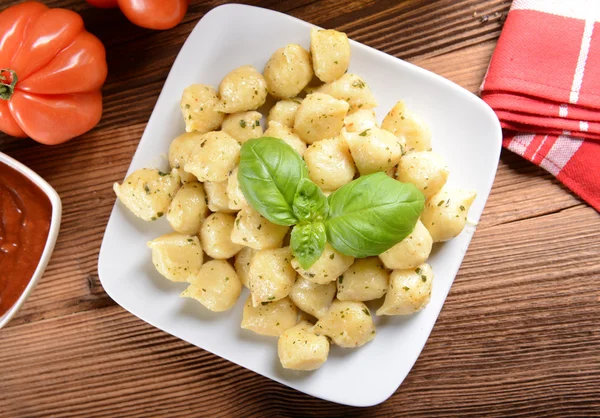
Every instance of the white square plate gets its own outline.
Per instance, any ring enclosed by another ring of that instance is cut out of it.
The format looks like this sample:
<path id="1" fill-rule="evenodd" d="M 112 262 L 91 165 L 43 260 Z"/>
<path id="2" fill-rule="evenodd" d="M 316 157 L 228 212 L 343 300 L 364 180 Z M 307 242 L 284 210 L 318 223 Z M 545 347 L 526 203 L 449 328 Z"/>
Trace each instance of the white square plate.
<path id="1" fill-rule="evenodd" d="M 145 321 L 179 338 L 274 380 L 311 395 L 347 405 L 368 406 L 383 402 L 397 389 L 418 357 L 432 329 L 467 249 L 475 228 L 469 225 L 456 239 L 436 247 L 429 261 L 435 273 L 431 302 L 422 312 L 410 317 L 375 318 L 378 332 L 374 340 L 361 348 L 353 350 L 332 347 L 329 359 L 321 369 L 311 373 L 290 372 L 281 368 L 277 357 L 276 338 L 259 336 L 240 329 L 241 313 L 247 293 L 243 293 L 235 308 L 225 313 L 213 314 L 194 300 L 178 297 L 186 284 L 168 282 L 155 271 L 146 242 L 171 230 L 164 219 L 150 224 L 135 218 L 118 201 L 114 207 L 107 227 L 99 258 L 99 275 L 105 291 L 120 305 Z M 468 215 L 471 221 L 478 222 L 492 185 L 500 153 L 501 133 L 499 122 L 489 107 L 473 94 L 441 77 L 359 43 L 351 42 L 352 54 L 350 71 L 361 75 L 369 84 L 380 105 L 376 110 L 379 120 L 401 98 L 429 123 L 433 132 L 433 148 L 447 159 L 451 172 L 449 183 L 475 189 L 479 193 Z M 167 168 L 166 155 L 171 140 L 185 131 L 179 104 L 183 89 L 194 82 L 217 86 L 224 75 L 239 66 L 250 64 L 261 71 L 273 51 L 289 43 L 298 43 L 308 49 L 310 24 L 283 14 L 255 7 L 234 4 L 217 7 L 204 16 L 191 33 L 175 61 L 143 135 L 128 172 L 144 167 Z"/>

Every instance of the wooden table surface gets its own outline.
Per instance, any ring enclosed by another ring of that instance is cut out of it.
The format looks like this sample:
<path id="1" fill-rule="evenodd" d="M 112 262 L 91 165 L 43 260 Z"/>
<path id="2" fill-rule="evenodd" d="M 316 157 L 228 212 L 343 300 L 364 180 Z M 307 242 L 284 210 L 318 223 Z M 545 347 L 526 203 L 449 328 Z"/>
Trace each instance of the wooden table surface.
<path id="1" fill-rule="evenodd" d="M 0 417 L 218 417 L 305 416 L 402 417 L 443 415 L 530 416 L 600 416 L 600 216 L 546 172 L 503 150 L 494 186 L 476 234 L 425 349 L 402 385 L 387 402 L 369 409 L 350 408 L 309 397 L 217 357 L 158 330 L 125 311 L 108 297 L 98 280 L 97 261 L 103 233 L 115 199 L 110 185 L 123 178 L 168 72 L 184 40 L 203 14 L 224 1 L 193 1 L 183 23 L 168 32 L 154 32 L 132 26 L 116 11 L 91 9 L 83 0 L 44 0 L 48 6 L 70 8 L 81 13 L 89 30 L 100 37 L 107 47 L 110 73 L 104 89 L 105 113 L 98 127 L 79 139 L 53 148 L 0 135 L 0 150 L 20 160 L 45 177 L 61 195 L 64 207 L 63 222 L 55 253 L 45 275 L 16 318 L 0 334 Z M 442 75 L 475 93 L 481 81 L 511 2 L 503 1 L 300 0 L 296 1 L 255 0 L 248 3 L 284 12 L 320 26 L 344 31 L 354 39 Z M 21 2 L 16 0 L 2 0 L 2 7 Z"/>

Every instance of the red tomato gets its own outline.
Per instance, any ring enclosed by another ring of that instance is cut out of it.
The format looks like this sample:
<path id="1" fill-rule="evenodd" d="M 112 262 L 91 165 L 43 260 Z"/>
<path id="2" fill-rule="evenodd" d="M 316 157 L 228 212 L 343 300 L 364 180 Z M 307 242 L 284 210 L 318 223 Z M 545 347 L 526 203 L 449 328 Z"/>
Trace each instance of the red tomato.
<path id="1" fill-rule="evenodd" d="M 100 90 L 106 78 L 107 68 L 104 46 L 97 38 L 85 30 L 81 17 L 73 11 L 62 9 L 50 9 L 39 2 L 26 2 L 8 8 L 0 13 L 0 92 L 0 130 L 10 135 L 21 137 L 28 137 L 45 144 L 58 144 L 87 132 L 99 122 L 102 111 L 102 98 Z"/>
<path id="2" fill-rule="evenodd" d="M 118 7 L 118 0 L 86 0 L 87 2 L 93 6 L 100 8 L 114 8 Z"/>
<path id="3" fill-rule="evenodd" d="M 142 27 L 152 29 L 169 29 L 179 24 L 187 12 L 188 0 L 118 0 L 118 4 L 121 10 L 130 21 L 135 24 Z"/>

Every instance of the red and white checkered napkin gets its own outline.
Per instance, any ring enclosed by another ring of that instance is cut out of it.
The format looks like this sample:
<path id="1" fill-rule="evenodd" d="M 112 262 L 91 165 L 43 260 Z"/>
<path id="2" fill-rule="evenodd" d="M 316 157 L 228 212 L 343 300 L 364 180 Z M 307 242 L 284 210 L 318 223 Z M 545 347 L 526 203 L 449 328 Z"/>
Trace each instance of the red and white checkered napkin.
<path id="1" fill-rule="evenodd" d="M 515 0 L 512 5 L 482 86 L 480 95 L 495 111 L 505 131 L 503 146 L 549 171 L 597 210 L 600 211 L 600 0 Z"/>

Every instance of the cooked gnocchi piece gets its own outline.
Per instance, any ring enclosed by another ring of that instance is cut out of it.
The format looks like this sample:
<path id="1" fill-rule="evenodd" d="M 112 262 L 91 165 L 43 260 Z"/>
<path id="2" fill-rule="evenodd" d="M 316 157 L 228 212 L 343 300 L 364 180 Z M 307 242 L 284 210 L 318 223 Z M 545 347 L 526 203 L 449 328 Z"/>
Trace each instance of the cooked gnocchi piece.
<path id="1" fill-rule="evenodd" d="M 299 106 L 300 106 L 302 99 L 300 98 L 294 98 L 292 99 L 287 99 L 276 102 L 274 106 L 270 109 L 267 120 L 267 124 L 272 121 L 277 122 L 289 128 L 293 128 L 295 119 L 295 116 Z"/>
<path id="2" fill-rule="evenodd" d="M 280 335 L 278 342 L 278 356 L 283 367 L 287 369 L 307 371 L 315 370 L 322 366 L 327 359 L 329 352 L 329 341 L 324 335 L 318 336 L 314 333 L 310 331 L 312 324 L 306 321 L 302 321 L 295 326 L 288 329 Z"/>
<path id="3" fill-rule="evenodd" d="M 326 83 L 334 81 L 344 75 L 348 68 L 350 59 L 350 46 L 348 38 L 345 33 L 332 30 L 324 30 L 311 28 L 310 35 L 310 48 L 313 61 L 313 67 L 315 75 L 322 81 Z"/>
<path id="4" fill-rule="evenodd" d="M 234 212 L 234 210 L 230 208 L 230 203 L 229 198 L 227 194 L 228 185 L 228 181 L 221 182 L 207 182 L 203 183 L 205 192 L 207 199 L 207 203 L 208 207 L 211 212 Z"/>
<path id="5" fill-rule="evenodd" d="M 284 47 L 277 50 L 272 54 L 263 71 L 269 93 L 275 97 L 284 99 L 294 97 L 300 93 L 312 79 L 313 75 L 313 71 L 311 57 L 308 51 L 296 44 L 289 44 Z"/>
<path id="6" fill-rule="evenodd" d="M 307 270 L 303 269 L 295 258 L 292 261 L 292 266 L 298 273 L 301 276 L 308 280 L 317 284 L 326 284 L 334 281 L 350 267 L 354 261 L 354 257 L 342 254 L 336 250 L 328 243 L 326 243 L 323 253 L 319 259 Z"/>
<path id="7" fill-rule="evenodd" d="M 300 156 L 303 156 L 307 146 L 305 142 L 300 139 L 300 137 L 293 132 L 292 129 L 276 121 L 272 121 L 268 123 L 268 128 L 264 135 L 267 137 L 272 137 L 281 139 L 297 151 Z"/>
<path id="8" fill-rule="evenodd" d="M 262 116 L 259 112 L 253 111 L 248 111 L 246 112 L 241 112 L 228 115 L 223 122 L 222 129 L 224 131 L 241 144 L 250 139 L 263 137 L 263 129 L 261 125 L 261 120 Z"/>
<path id="9" fill-rule="evenodd" d="M 203 134 L 199 132 L 189 132 L 178 136 L 171 142 L 168 156 L 170 167 L 178 169 L 182 183 L 197 181 L 196 177 L 190 173 L 183 171 L 186 162 L 190 161 L 193 151 L 197 146 L 199 149 Z"/>
<path id="10" fill-rule="evenodd" d="M 238 166 L 230 172 L 228 177 L 226 193 L 228 198 L 229 203 L 229 209 L 237 211 L 248 205 L 248 203 L 239 185 L 238 176 Z"/>
<path id="11" fill-rule="evenodd" d="M 382 264 L 378 257 L 368 257 L 370 258 L 357 259 L 346 272 L 338 277 L 337 284 L 337 299 L 344 301 L 367 301 L 377 299 L 383 296 L 387 290 L 389 278 L 389 274 L 386 268 Z"/>
<path id="12" fill-rule="evenodd" d="M 250 206 L 247 206 L 237 213 L 234 228 L 231 234 L 231 238 L 232 242 L 258 250 L 269 249 L 273 249 L 281 247 L 283 240 L 289 228 L 284 226 L 273 224 L 261 215 Z"/>
<path id="13" fill-rule="evenodd" d="M 347 132 L 362 132 L 366 130 L 379 127 L 379 124 L 376 118 L 375 112 L 370 109 L 359 109 L 349 113 L 344 120 L 344 126 Z"/>
<path id="14" fill-rule="evenodd" d="M 376 315 L 405 315 L 412 314 L 421 310 L 429 303 L 431 294 L 433 278 L 433 273 L 431 267 L 427 264 L 422 264 L 414 269 L 402 270 L 393 270 L 390 276 L 390 284 L 384 302 L 380 308 L 376 311 Z"/>
<path id="15" fill-rule="evenodd" d="M 403 149 L 402 140 L 389 132 L 375 127 L 363 131 L 359 133 L 342 132 L 349 147 L 353 159 L 360 174 L 365 175 L 381 171 L 386 171 L 398 164 L 401 158 Z"/>
<path id="16" fill-rule="evenodd" d="M 420 220 L 418 220 L 412 233 L 388 250 L 378 256 L 387 269 L 410 269 L 415 268 L 426 261 L 431 252 L 433 241 L 429 232 Z"/>
<path id="17" fill-rule="evenodd" d="M 327 313 L 321 318 L 318 321 L 311 330 L 318 335 L 326 335 L 338 346 L 347 348 L 360 347 L 373 339 L 376 333 L 375 326 L 368 307 L 363 302 L 349 301 L 342 301 L 335 299 Z"/>
<path id="18" fill-rule="evenodd" d="M 185 282 L 196 276 L 200 269 L 203 263 L 203 251 L 199 240 L 196 236 L 186 235 L 178 233 L 170 233 L 161 236 L 147 243 L 152 252 L 152 262 L 159 273 L 166 278 L 174 282 Z"/>
<path id="19" fill-rule="evenodd" d="M 288 297 L 275 301 L 262 303 L 255 307 L 252 302 L 252 297 L 249 296 L 244 307 L 241 328 L 252 331 L 258 334 L 268 336 L 278 336 L 288 329 L 296 325 L 298 321 L 298 313 L 296 307 Z"/>
<path id="20" fill-rule="evenodd" d="M 243 286 L 249 288 L 249 283 L 248 274 L 251 261 L 253 257 L 257 251 L 249 247 L 244 246 L 235 256 L 234 267 Z"/>
<path id="21" fill-rule="evenodd" d="M 233 267 L 226 260 L 212 260 L 205 263 L 200 269 L 197 275 L 190 280 L 190 285 L 182 292 L 181 296 L 195 299 L 211 311 L 216 312 L 220 312 L 228 310 L 232 308 L 240 296 L 242 285 Z"/>
<path id="22" fill-rule="evenodd" d="M 248 282 L 251 293 L 253 305 L 256 306 L 263 302 L 268 302 L 281 299 L 288 296 L 295 281 L 296 274 L 290 263 L 292 256 L 291 247 L 283 247 L 285 248 L 263 250 L 257 251 L 252 258 L 248 272 Z"/>
<path id="23" fill-rule="evenodd" d="M 339 134 L 343 125 L 349 106 L 347 102 L 335 98 L 327 94 L 319 93 L 313 93 L 307 95 L 300 105 L 295 116 L 294 127 L 295 133 L 305 142 L 310 144 L 322 139 L 335 137 Z"/>
<path id="24" fill-rule="evenodd" d="M 403 101 L 399 101 L 389 112 L 385 117 L 382 123 L 382 128 L 394 134 L 395 136 L 404 138 L 406 143 L 406 152 L 417 151 L 431 151 L 431 132 L 429 127 L 424 120 L 413 112 L 407 109 Z"/>
<path id="25" fill-rule="evenodd" d="M 204 134 L 199 148 L 194 149 L 190 161 L 185 164 L 184 170 L 193 174 L 197 177 L 199 181 L 220 182 L 227 180 L 229 172 L 236 166 L 239 161 L 241 147 L 236 140 L 226 133 L 222 131 L 215 131 Z"/>
<path id="26" fill-rule="evenodd" d="M 212 213 L 203 223 L 200 230 L 200 237 L 203 248 L 207 255 L 215 259 L 227 259 L 232 257 L 241 250 L 242 246 L 231 241 L 231 233 L 234 227 L 235 218 L 234 215 L 226 213 Z"/>
<path id="27" fill-rule="evenodd" d="M 377 107 L 378 104 L 366 82 L 359 76 L 355 74 L 346 73 L 338 79 L 329 83 L 323 85 L 315 91 L 327 94 L 337 99 L 346 101 L 352 110 L 363 109 L 371 109 Z"/>
<path id="28" fill-rule="evenodd" d="M 178 169 L 173 169 L 169 174 L 156 169 L 143 168 L 137 170 L 132 173 L 124 180 L 122 184 L 114 183 L 113 189 L 118 199 L 136 216 L 145 221 L 154 221 L 163 216 L 166 212 L 173 197 L 180 186 L 180 177 Z"/>
<path id="29" fill-rule="evenodd" d="M 324 139 L 316 142 L 309 146 L 304 154 L 304 158 L 307 166 L 310 179 L 324 191 L 334 191 L 353 180 L 355 173 L 355 166 L 346 141 L 339 137 L 334 138 Z"/>
<path id="30" fill-rule="evenodd" d="M 180 233 L 194 235 L 198 233 L 202 224 L 208 213 L 206 198 L 202 184 L 198 182 L 190 182 L 183 185 L 176 193 L 168 208 L 166 217 L 173 230 Z"/>
<path id="31" fill-rule="evenodd" d="M 221 124 L 225 116 L 218 108 L 219 102 L 218 92 L 213 87 L 202 84 L 193 84 L 184 89 L 182 96 L 180 105 L 187 132 L 197 131 L 201 133 L 205 133 L 217 129 Z"/>
<path id="32" fill-rule="evenodd" d="M 410 152 L 402 157 L 398 166 L 397 173 L 397 179 L 402 182 L 411 183 L 419 189 L 427 199 L 436 193 L 443 187 L 447 180 L 449 173 L 448 168 L 444 160 L 439 154 L 429 151 L 418 151 L 414 152 Z"/>
<path id="33" fill-rule="evenodd" d="M 219 86 L 219 93 L 221 98 L 219 104 L 219 110 L 225 113 L 234 113 L 257 109 L 265 103 L 267 95 L 267 86 L 264 77 L 252 65 L 247 65 L 235 69 L 226 75 L 221 82 Z"/>
<path id="34" fill-rule="evenodd" d="M 292 300 L 299 309 L 317 318 L 321 317 L 326 313 L 336 294 L 336 286 L 334 281 L 323 285 L 315 283 L 298 275 L 289 295 Z"/>
<path id="35" fill-rule="evenodd" d="M 427 200 L 421 216 L 421 220 L 429 232 L 434 242 L 446 241 L 459 235 L 466 225 L 468 212 L 476 196 L 475 190 L 468 190 L 445 186 L 441 190 Z"/>

